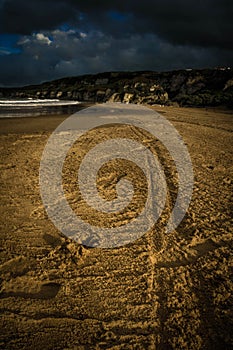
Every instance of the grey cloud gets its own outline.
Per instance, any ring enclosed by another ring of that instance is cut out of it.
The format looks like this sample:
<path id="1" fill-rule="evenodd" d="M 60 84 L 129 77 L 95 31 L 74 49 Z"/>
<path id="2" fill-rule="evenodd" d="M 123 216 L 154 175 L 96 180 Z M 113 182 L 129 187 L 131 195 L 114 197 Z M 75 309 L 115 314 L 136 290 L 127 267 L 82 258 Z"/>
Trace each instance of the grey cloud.
<path id="1" fill-rule="evenodd" d="M 0 0 L 0 33 L 13 33 L 21 35 L 18 45 L 22 52 L 10 51 L 9 47 L 0 47 L 0 85 L 18 85 L 36 83 L 65 76 L 116 70 L 168 70 L 192 67 L 196 68 L 232 65 L 233 59 L 232 40 L 231 36 L 232 32 L 233 4 L 232 0 L 145 0 L 141 1 L 133 0 L 101 0 L 97 1 L 89 0 Z M 64 23 L 68 24 L 66 31 L 59 30 Z"/>
<path id="2" fill-rule="evenodd" d="M 232 49 L 232 41 L 231 36 L 232 30 L 233 4 L 231 0 L 208 0 L 204 1 L 196 0 L 145 0 L 141 1 L 129 0 L 125 1 L 113 0 L 112 1 L 106 0 L 95 1 L 91 0 L 36 0 L 32 1 L 24 0 L 6 0 L 1 4 L 2 9 L 0 19 L 0 24 L 1 31 L 24 34 L 29 34 L 34 31 L 43 30 L 50 30 L 66 22 L 89 31 L 95 29 L 111 35 L 115 37 L 130 36 L 136 33 L 149 33 L 158 35 L 162 38 L 174 44 L 203 46 L 207 47 L 221 47 L 227 49 Z M 109 14 L 114 11 L 118 11 L 121 14 L 126 16 L 126 20 L 120 22 Z"/>
<path id="3" fill-rule="evenodd" d="M 22 49 L 22 53 L 18 55 L 9 55 L 0 57 L 0 85 L 24 85 L 29 83 L 36 83 L 66 76 L 74 76 L 89 73 L 95 73 L 103 71 L 120 70 L 167 70 L 185 68 L 199 68 L 211 66 L 215 66 L 222 62 L 227 65 L 233 60 L 233 53 L 227 50 L 199 48 L 192 46 L 175 45 L 164 41 L 154 34 L 135 34 L 129 37 L 114 37 L 94 30 L 86 35 L 76 31 L 64 32 L 60 30 L 54 31 L 47 31 L 40 35 L 25 36 L 21 38 L 20 45 Z"/>

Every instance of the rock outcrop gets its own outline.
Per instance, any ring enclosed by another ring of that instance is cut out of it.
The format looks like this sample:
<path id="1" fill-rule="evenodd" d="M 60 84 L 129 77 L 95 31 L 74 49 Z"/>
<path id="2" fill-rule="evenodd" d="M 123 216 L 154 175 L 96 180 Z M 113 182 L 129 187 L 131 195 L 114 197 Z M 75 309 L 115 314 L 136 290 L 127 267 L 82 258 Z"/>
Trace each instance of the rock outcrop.
<path id="1" fill-rule="evenodd" d="M 29 86 L 18 88 L 0 88 L 0 97 L 5 98 L 53 98 L 69 100 L 77 100 L 85 102 L 117 102 L 147 104 L 151 105 L 156 104 L 168 105 L 174 103 L 183 106 L 214 106 L 223 105 L 233 107 L 233 70 L 229 68 L 217 68 L 213 69 L 193 70 L 191 69 L 160 73 L 147 71 L 145 72 L 110 72 L 93 75 L 87 75 L 76 77 L 65 78 L 39 85 Z"/>

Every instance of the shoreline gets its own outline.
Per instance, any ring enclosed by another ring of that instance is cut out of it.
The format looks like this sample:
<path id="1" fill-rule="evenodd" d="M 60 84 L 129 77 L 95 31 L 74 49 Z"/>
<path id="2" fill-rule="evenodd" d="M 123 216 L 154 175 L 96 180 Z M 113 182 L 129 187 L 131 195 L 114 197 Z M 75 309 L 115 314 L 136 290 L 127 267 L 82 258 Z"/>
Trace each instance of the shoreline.
<path id="1" fill-rule="evenodd" d="M 49 113 L 46 115 L 35 116 L 11 117 L 0 117 L 0 135 L 17 134 L 26 134 L 51 132 L 62 122 L 71 115 L 91 106 L 92 104 L 80 104 L 75 112 L 71 113 Z M 188 118 L 190 123 L 199 123 L 198 119 L 200 115 L 201 120 L 205 119 L 208 125 L 218 125 L 222 120 L 227 122 L 227 126 L 232 132 L 228 118 L 232 115 L 233 117 L 233 110 L 215 107 L 217 108 L 207 107 L 208 108 L 186 107 L 162 106 L 157 105 L 155 106 L 146 106 L 164 115 L 172 122 L 178 122 L 185 118 L 186 122 Z M 217 121 L 213 118 L 214 114 L 218 116 Z M 192 114 L 192 117 L 188 116 Z"/>
<path id="2" fill-rule="evenodd" d="M 38 133 L 51 132 L 62 122 L 71 115 L 76 113 L 90 106 L 90 104 L 81 104 L 76 107 L 76 111 L 73 111 L 73 113 L 49 113 L 46 115 L 43 114 L 39 116 L 35 116 L 9 117 L 0 117 L 0 135 L 17 134 Z"/>

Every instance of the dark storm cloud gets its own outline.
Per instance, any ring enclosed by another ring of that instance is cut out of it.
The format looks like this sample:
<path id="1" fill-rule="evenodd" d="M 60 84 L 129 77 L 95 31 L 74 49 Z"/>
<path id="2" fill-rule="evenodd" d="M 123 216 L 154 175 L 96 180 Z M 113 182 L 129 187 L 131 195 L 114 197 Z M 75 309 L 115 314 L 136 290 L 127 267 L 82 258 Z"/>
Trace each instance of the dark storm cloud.
<path id="1" fill-rule="evenodd" d="M 42 33 L 33 34 L 32 36 L 23 36 L 19 42 L 22 52 L 17 55 L 6 55 L 0 56 L 0 85 L 16 86 L 37 83 L 67 76 L 71 76 L 80 75 L 88 73 L 97 73 L 102 71 L 143 70 L 167 70 L 183 68 L 199 68 L 218 65 L 219 61 L 226 65 L 233 60 L 233 55 L 227 51 L 216 49 L 202 49 L 195 47 L 185 47 L 181 45 L 176 45 L 165 42 L 153 34 L 138 34 L 123 38 L 117 38 L 98 32 L 94 31 L 87 34 L 78 32 L 71 30 L 65 32 L 61 30 L 55 30 Z"/>
<path id="2" fill-rule="evenodd" d="M 54 28 L 64 22 L 72 20 L 75 15 L 75 11 L 64 1 L 42 0 L 35 0 L 31 1 L 25 0 L 2 0 L 0 4 L 0 32 L 23 34 L 29 34 L 33 31 L 48 29 Z"/>
<path id="3" fill-rule="evenodd" d="M 176 44 L 180 44 L 228 48 L 232 48 L 232 32 L 233 4 L 232 0 L 207 0 L 203 1 L 197 0 L 147 0 L 139 1 L 131 0 L 125 1 L 113 0 L 109 1 L 77 0 L 36 0 L 32 1 L 24 0 L 1 0 L 1 5 L 0 28 L 1 32 L 28 34 L 34 31 L 43 30 L 50 30 L 64 23 L 70 23 L 86 30 L 97 29 L 114 37 L 126 35 L 149 33 L 153 33 L 170 42 Z"/>
<path id="4" fill-rule="evenodd" d="M 6 86 L 32 84 L 67 76 L 115 70 L 155 70 L 159 71 L 186 68 L 199 68 L 221 66 L 231 66 L 233 61 L 232 36 L 233 0 L 227 0 L 126 0 L 122 1 L 118 0 L 99 1 L 87 0 L 0 0 L 0 35 L 0 57 L 0 85 Z"/>

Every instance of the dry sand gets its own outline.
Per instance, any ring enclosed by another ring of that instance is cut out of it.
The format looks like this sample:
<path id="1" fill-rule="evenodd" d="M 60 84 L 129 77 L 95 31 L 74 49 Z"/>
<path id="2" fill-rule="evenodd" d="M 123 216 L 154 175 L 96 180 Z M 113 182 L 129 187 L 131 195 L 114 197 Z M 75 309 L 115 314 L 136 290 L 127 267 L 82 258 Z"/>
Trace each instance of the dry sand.
<path id="1" fill-rule="evenodd" d="M 153 107 L 171 121 L 183 137 L 191 155 L 195 176 L 194 192 L 189 210 L 180 226 L 173 233 L 165 235 L 162 221 L 152 230 L 132 244 L 116 249 L 100 249 L 83 247 L 62 236 L 48 218 L 41 201 L 39 189 L 39 168 L 42 151 L 51 132 L 67 116 L 55 116 L 15 119 L 0 119 L 1 177 L 1 224 L 1 333 L 0 348 L 5 349 L 125 349 L 233 349 L 232 328 L 233 305 L 232 292 L 233 288 L 232 219 L 232 146 L 233 116 L 231 111 L 164 107 Z M 71 204 L 77 204 L 72 196 L 73 176 L 67 167 L 75 162 L 69 155 L 64 172 L 67 179 L 66 192 Z M 168 166 L 162 149 L 154 145 L 164 162 L 165 173 L 175 179 L 175 171 Z M 171 206 L 177 189 L 171 181 L 167 207 Z"/>

